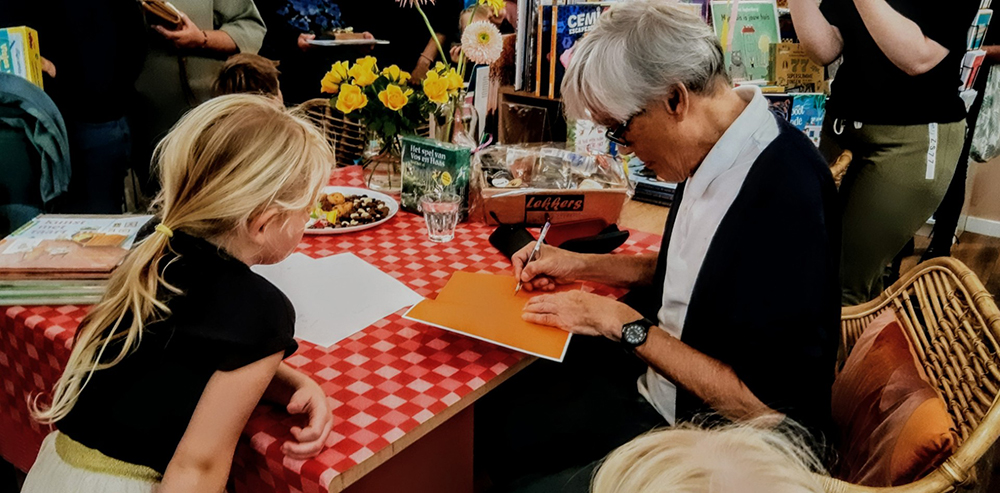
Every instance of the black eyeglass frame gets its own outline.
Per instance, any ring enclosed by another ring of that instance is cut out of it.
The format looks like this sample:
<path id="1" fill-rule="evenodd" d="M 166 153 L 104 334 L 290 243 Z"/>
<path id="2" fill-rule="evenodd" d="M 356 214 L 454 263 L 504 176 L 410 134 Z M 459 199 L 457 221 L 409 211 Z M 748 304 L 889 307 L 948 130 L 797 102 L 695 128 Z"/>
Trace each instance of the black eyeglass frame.
<path id="1" fill-rule="evenodd" d="M 628 146 L 631 144 L 623 137 L 628 130 L 629 125 L 632 123 L 633 119 L 643 113 L 646 110 L 641 110 L 629 117 L 624 123 L 608 127 L 605 134 L 606 138 L 617 145 L 624 146 Z"/>

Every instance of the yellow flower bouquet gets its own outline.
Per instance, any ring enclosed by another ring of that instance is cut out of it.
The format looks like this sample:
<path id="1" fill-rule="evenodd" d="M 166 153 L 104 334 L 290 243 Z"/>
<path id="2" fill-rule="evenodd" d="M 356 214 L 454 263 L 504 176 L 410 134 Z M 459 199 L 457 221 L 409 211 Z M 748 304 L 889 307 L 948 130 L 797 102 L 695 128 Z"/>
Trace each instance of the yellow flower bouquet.
<path id="1" fill-rule="evenodd" d="M 331 95 L 331 105 L 348 117 L 355 119 L 380 136 L 385 150 L 395 150 L 398 135 L 414 134 L 417 127 L 426 122 L 430 114 L 437 111 L 438 107 L 457 95 L 462 87 L 462 78 L 454 69 L 440 63 L 430 71 L 420 87 L 409 87 L 410 74 L 393 65 L 380 70 L 376 58 L 367 56 L 356 60 L 352 66 L 347 60 L 335 63 L 321 81 L 321 91 Z"/>

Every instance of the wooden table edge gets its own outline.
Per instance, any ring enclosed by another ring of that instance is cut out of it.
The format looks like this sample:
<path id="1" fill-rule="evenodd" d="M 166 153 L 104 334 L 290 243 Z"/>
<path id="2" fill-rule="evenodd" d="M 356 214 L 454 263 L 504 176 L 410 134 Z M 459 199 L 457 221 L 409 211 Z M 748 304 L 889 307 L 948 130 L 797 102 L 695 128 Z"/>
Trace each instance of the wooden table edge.
<path id="1" fill-rule="evenodd" d="M 328 486 L 329 493 L 339 493 L 349 487 L 430 432 L 454 416 L 463 411 L 488 392 L 494 389 L 502 383 L 516 374 L 538 359 L 534 356 L 526 355 L 523 359 L 483 385 L 465 396 L 455 403 L 408 432 L 398 440 L 390 444 L 359 464 L 338 475 L 331 480 Z"/>

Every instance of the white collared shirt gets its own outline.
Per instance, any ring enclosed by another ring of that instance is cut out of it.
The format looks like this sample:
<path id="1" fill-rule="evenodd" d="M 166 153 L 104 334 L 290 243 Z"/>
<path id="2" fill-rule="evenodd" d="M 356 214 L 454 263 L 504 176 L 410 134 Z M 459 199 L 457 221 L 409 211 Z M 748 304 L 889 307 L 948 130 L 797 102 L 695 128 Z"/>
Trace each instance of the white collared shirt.
<path id="1" fill-rule="evenodd" d="M 751 167 L 761 153 L 780 134 L 778 124 L 759 88 L 755 86 L 743 86 L 735 89 L 736 93 L 749 103 L 706 156 L 694 174 L 688 179 L 676 217 L 667 254 L 662 305 L 658 313 L 658 326 L 680 340 L 694 286 L 710 244 L 723 218 L 735 200 Z M 671 424 L 675 424 L 677 389 L 676 385 L 649 367 L 645 375 L 640 377 L 638 383 L 639 393 Z"/>

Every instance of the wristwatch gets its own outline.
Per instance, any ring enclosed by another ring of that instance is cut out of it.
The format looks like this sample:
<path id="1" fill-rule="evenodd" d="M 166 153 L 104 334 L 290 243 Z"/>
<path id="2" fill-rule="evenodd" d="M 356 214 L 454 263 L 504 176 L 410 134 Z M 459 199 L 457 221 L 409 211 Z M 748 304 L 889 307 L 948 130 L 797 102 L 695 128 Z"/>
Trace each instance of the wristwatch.
<path id="1" fill-rule="evenodd" d="M 655 323 L 645 318 L 622 325 L 621 342 L 627 350 L 632 351 L 646 342 L 649 329 L 655 325 Z"/>

